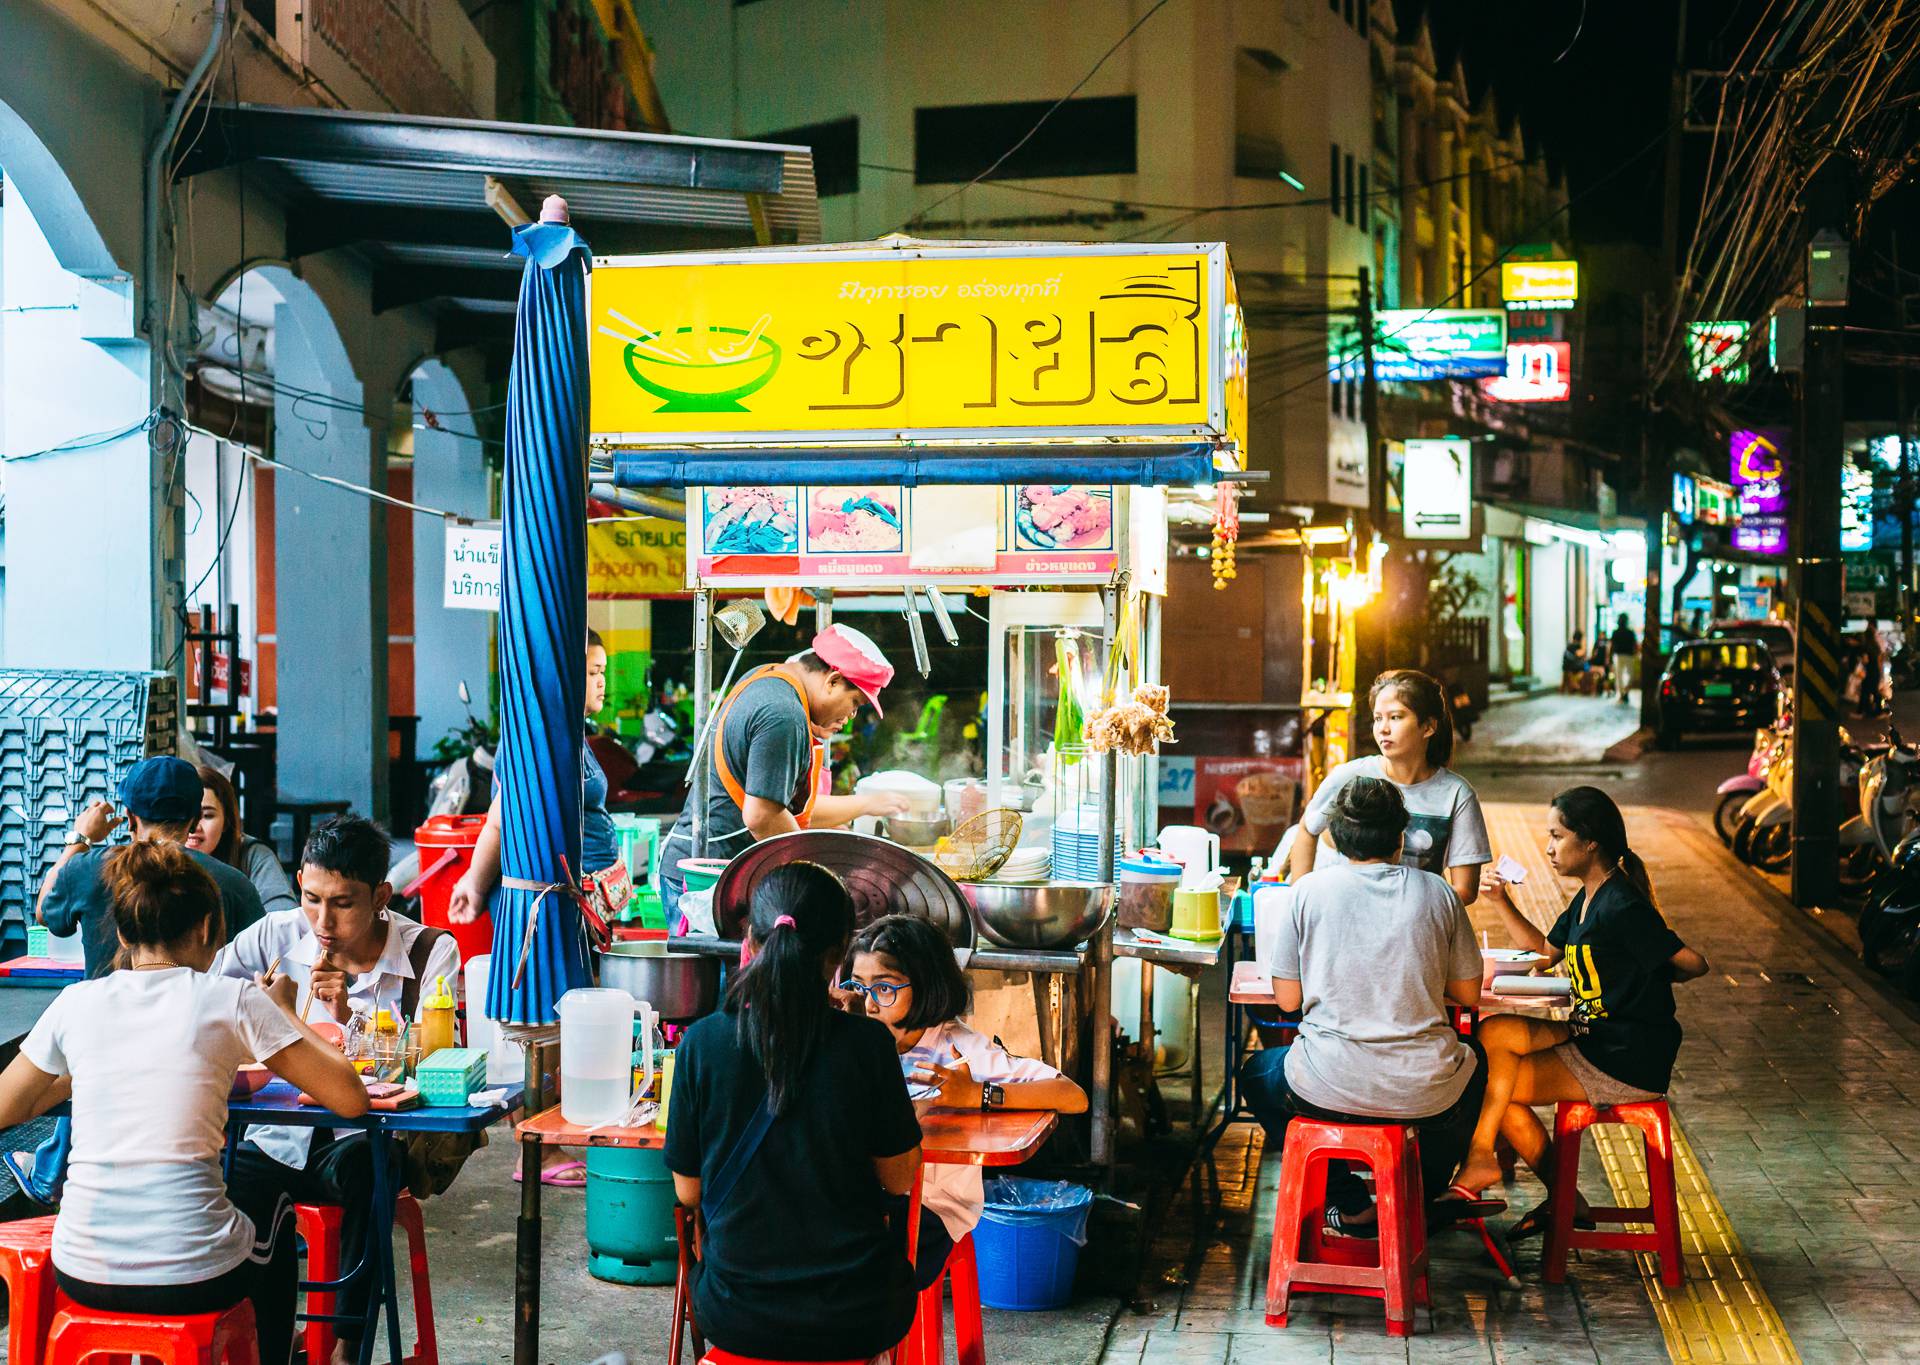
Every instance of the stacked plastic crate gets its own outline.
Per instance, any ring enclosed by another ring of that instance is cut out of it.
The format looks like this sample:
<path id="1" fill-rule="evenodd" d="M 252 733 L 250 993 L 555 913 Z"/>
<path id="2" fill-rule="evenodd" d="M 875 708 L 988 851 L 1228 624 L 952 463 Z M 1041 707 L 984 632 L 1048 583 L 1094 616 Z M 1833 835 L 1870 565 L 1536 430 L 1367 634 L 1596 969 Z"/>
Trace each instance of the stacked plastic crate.
<path id="1" fill-rule="evenodd" d="M 174 752 L 179 720 L 175 679 L 167 674 L 65 670 L 0 670 L 0 934 L 0 949 L 8 958 L 25 952 L 26 932 L 41 880 L 60 853 L 61 842 L 78 813 L 96 799 L 114 799 L 124 772 L 146 754 Z"/>

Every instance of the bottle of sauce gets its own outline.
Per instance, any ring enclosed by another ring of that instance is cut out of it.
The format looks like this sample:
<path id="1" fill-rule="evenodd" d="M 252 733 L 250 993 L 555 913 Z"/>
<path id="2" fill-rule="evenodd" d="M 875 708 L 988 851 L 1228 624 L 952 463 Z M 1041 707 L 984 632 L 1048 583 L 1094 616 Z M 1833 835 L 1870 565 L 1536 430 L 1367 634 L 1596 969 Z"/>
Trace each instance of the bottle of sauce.
<path id="1" fill-rule="evenodd" d="M 376 1014 L 373 1032 L 373 1049 L 376 1077 L 381 1080 L 393 1079 L 395 1070 L 403 1070 L 403 1060 L 400 1053 L 401 1042 L 399 1027 L 391 1010 L 382 1007 Z"/>
<path id="2" fill-rule="evenodd" d="M 430 1057 L 438 1050 L 455 1046 L 456 1006 L 445 976 L 437 976 L 434 993 L 425 1000 L 420 1025 L 420 1053 L 423 1058 Z"/>

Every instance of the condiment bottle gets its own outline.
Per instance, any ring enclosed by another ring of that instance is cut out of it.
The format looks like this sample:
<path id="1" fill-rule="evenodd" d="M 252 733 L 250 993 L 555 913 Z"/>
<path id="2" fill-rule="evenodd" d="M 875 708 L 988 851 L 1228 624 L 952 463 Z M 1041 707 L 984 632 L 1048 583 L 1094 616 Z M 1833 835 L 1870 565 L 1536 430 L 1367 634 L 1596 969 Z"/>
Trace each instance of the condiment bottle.
<path id="1" fill-rule="evenodd" d="M 377 1076 L 382 1079 L 388 1079 L 400 1059 L 400 1032 L 392 1011 L 382 1007 L 376 1014 L 373 1032 L 373 1044 Z"/>
<path id="2" fill-rule="evenodd" d="M 445 977 L 438 975 L 434 993 L 425 1000 L 420 1023 L 421 1057 L 429 1057 L 438 1050 L 455 1046 L 455 1029 L 456 1007 Z"/>

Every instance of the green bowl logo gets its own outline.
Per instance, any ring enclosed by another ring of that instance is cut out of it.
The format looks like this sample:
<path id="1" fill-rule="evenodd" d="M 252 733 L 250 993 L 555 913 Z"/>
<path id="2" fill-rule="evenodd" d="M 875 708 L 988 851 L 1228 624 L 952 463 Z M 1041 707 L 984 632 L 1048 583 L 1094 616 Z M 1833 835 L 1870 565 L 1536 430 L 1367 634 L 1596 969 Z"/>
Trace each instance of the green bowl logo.
<path id="1" fill-rule="evenodd" d="M 764 334 L 765 319 L 751 329 L 715 325 L 700 329 L 688 326 L 660 331 L 645 345 L 626 338 L 622 357 L 628 374 L 638 386 L 663 400 L 659 413 L 726 413 L 747 411 L 742 401 L 766 385 L 778 370 L 784 352 L 777 342 Z"/>

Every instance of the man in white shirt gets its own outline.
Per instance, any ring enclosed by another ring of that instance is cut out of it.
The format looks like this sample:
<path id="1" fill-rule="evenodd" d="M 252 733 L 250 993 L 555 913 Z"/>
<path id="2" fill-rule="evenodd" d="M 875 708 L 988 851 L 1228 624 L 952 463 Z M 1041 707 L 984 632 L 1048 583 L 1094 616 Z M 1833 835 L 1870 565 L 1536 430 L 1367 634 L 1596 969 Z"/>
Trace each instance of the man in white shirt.
<path id="1" fill-rule="evenodd" d="M 302 852 L 299 909 L 271 913 L 224 948 L 212 971 L 249 980 L 276 972 L 294 979 L 302 1019 L 370 1029 L 378 1010 L 390 1010 L 395 1020 L 418 1019 L 422 1002 L 433 994 L 437 977 L 457 982 L 461 963 L 454 935 L 388 913 L 390 842 L 372 822 L 350 816 L 327 821 L 316 829 Z M 296 1203 L 333 1204 L 342 1207 L 341 1265 L 357 1266 L 364 1255 L 372 1198 L 371 1154 L 366 1133 L 255 1125 L 235 1155 L 232 1182 L 236 1189 L 264 1185 L 287 1193 Z M 357 1358 L 360 1328 L 341 1324 L 333 1360 L 339 1365 Z M 351 1316 L 366 1312 L 368 1280 L 340 1294 L 337 1312 Z"/>

